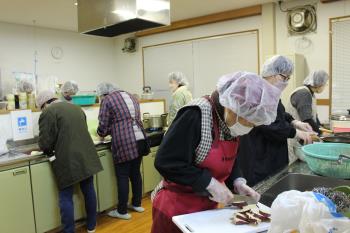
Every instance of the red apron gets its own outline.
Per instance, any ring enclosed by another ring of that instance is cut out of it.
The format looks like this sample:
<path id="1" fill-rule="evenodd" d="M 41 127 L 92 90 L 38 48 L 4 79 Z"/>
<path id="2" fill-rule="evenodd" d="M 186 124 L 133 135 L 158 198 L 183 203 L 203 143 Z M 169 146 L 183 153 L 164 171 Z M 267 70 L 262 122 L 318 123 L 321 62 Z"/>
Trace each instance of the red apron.
<path id="1" fill-rule="evenodd" d="M 159 191 L 153 201 L 153 208 L 152 212 L 153 218 L 152 233 L 182 233 L 179 229 L 172 221 L 172 216 L 187 214 L 217 208 L 217 203 L 212 201 L 207 197 L 200 196 L 194 192 L 191 187 L 182 185 L 167 181 L 163 181 L 163 189 Z M 206 169 L 210 171 L 211 175 L 219 181 L 223 182 L 230 176 L 237 154 L 238 140 L 230 141 L 221 141 L 219 134 L 218 124 L 214 116 L 215 116 L 213 111 L 213 121 L 215 136 L 210 150 L 206 158 L 198 167 Z"/>

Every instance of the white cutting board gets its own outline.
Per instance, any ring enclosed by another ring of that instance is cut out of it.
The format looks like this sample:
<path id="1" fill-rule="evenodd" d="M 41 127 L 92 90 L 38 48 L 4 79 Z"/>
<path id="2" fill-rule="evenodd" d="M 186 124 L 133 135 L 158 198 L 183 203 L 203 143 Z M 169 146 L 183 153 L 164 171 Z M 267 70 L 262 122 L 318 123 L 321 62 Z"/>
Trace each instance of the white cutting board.
<path id="1" fill-rule="evenodd" d="M 231 208 L 225 208 L 219 209 L 211 210 L 189 214 L 176 216 L 173 217 L 172 220 L 179 228 L 182 232 L 187 233 L 250 233 L 266 232 L 270 227 L 270 223 L 262 223 L 257 226 L 245 225 L 234 225 L 231 221 L 233 214 L 240 210 Z M 270 208 L 260 203 L 259 204 L 259 208 L 264 211 L 270 212 Z"/>

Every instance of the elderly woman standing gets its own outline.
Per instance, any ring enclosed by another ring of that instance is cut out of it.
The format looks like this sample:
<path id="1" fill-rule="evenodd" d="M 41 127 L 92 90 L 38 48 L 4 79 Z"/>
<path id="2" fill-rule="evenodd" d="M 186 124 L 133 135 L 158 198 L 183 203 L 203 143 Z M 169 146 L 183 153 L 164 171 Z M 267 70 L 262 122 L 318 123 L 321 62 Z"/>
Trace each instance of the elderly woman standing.
<path id="1" fill-rule="evenodd" d="M 169 86 L 172 92 L 172 100 L 169 109 L 169 125 L 170 125 L 176 116 L 178 110 L 187 104 L 192 100 L 192 95 L 190 91 L 188 89 L 188 82 L 184 74 L 180 72 L 173 72 L 169 74 Z"/>
<path id="2" fill-rule="evenodd" d="M 314 131 L 320 133 L 320 124 L 319 120 L 317 116 L 317 107 L 315 93 L 319 94 L 323 92 L 326 85 L 328 81 L 328 75 L 326 71 L 320 70 L 316 70 L 308 75 L 304 82 L 304 86 L 298 88 L 291 94 L 289 107 L 288 108 L 288 112 L 296 119 L 310 124 Z"/>
<path id="3" fill-rule="evenodd" d="M 141 207 L 142 191 L 142 179 L 140 171 L 142 156 L 149 154 L 150 150 L 142 124 L 140 114 L 140 107 L 138 102 L 133 95 L 125 91 L 115 88 L 112 84 L 106 83 L 100 83 L 97 88 L 97 92 L 101 99 L 101 106 L 99 114 L 99 124 L 97 132 L 100 137 L 104 137 L 108 135 L 112 135 L 112 152 L 117 180 L 118 194 L 118 205 L 117 209 L 109 212 L 109 216 L 126 220 L 130 219 L 131 215 L 126 212 L 128 208 L 141 213 L 145 209 Z M 129 179 L 131 183 L 133 195 L 131 204 L 128 207 L 129 187 Z"/>
<path id="4" fill-rule="evenodd" d="M 323 92 L 326 85 L 328 81 L 328 75 L 326 71 L 320 70 L 316 70 L 308 75 L 304 81 L 304 86 L 299 87 L 292 93 L 290 97 L 290 102 L 287 111 L 292 115 L 294 119 L 307 123 L 311 126 L 314 132 L 320 133 L 320 127 L 321 125 L 317 115 L 317 106 L 315 94 L 316 93 L 318 94 Z M 299 159 L 303 160 L 302 156 L 299 158 L 295 152 L 295 148 L 300 148 L 301 146 L 299 142 L 294 139 L 290 139 L 288 143 L 289 145 L 289 156 L 290 162 Z"/>
<path id="5" fill-rule="evenodd" d="M 244 195 L 249 195 L 259 201 L 260 195 L 247 185 L 245 180 L 241 177 L 236 162 L 235 164 L 239 142 L 238 137 L 247 133 L 256 126 L 271 123 L 275 118 L 280 92 L 277 88 L 260 78 L 256 74 L 245 72 L 238 72 L 224 76 L 219 80 L 216 91 L 211 95 L 193 101 L 188 105 L 180 110 L 164 138 L 156 156 L 155 165 L 157 169 L 164 178 L 153 194 L 153 220 L 152 233 L 176 233 L 181 232 L 172 222 L 173 216 L 217 208 L 218 203 L 228 204 L 234 196 L 231 191 Z"/>
<path id="6" fill-rule="evenodd" d="M 94 188 L 93 175 L 102 170 L 102 166 L 98 157 L 95 146 L 88 131 L 85 113 L 80 107 L 57 99 L 54 93 L 50 91 L 42 91 L 37 97 L 37 105 L 42 111 L 39 120 L 39 147 L 45 154 L 49 156 L 59 191 L 59 203 L 61 218 L 64 233 L 75 233 L 73 195 L 74 185 L 79 184 L 84 197 L 87 217 L 87 233 L 94 233 L 96 230 L 96 217 L 97 206 L 96 193 Z"/>

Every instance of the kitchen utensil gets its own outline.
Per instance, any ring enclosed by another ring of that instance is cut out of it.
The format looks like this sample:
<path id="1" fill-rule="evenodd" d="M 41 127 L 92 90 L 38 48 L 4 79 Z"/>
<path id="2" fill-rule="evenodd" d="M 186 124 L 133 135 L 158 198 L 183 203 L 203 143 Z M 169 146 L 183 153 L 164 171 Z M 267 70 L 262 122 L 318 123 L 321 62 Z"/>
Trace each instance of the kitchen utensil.
<path id="1" fill-rule="evenodd" d="M 318 174 L 326 176 L 334 177 L 342 179 L 350 179 L 350 159 L 347 159 L 345 155 L 350 154 L 350 144 L 340 143 L 317 143 L 304 146 L 302 149 L 305 154 L 305 159 L 308 165 L 312 171 Z"/>
<path id="2" fill-rule="evenodd" d="M 189 214 L 177 216 L 173 216 L 172 220 L 175 224 L 182 232 L 187 233 L 209 233 L 218 232 L 222 233 L 226 232 L 245 233 L 255 233 L 267 231 L 269 229 L 270 223 L 262 223 L 256 226 L 248 225 L 234 225 L 230 220 L 235 212 L 239 211 L 238 209 L 230 208 L 225 208 L 219 209 L 210 210 Z M 260 203 L 257 203 L 260 209 L 265 212 L 270 212 L 270 208 Z"/>
<path id="3" fill-rule="evenodd" d="M 141 96 L 142 99 L 153 99 L 153 96 L 154 92 L 153 94 L 152 90 L 150 86 L 144 86 L 143 88 L 143 92 Z"/>
<path id="4" fill-rule="evenodd" d="M 350 143 L 350 139 L 349 137 L 337 136 L 330 136 L 326 137 L 322 137 L 319 139 L 323 141 L 321 142 L 334 143 Z"/>
<path id="5" fill-rule="evenodd" d="M 320 127 L 319 130 L 322 132 L 326 133 L 333 134 L 333 131 L 325 128 Z"/>
<path id="6" fill-rule="evenodd" d="M 154 129 L 159 129 L 163 128 L 167 126 L 167 115 L 169 114 L 153 115 L 149 114 L 151 113 L 144 113 L 143 116 L 143 120 L 149 121 L 148 122 L 148 128 L 145 129 L 151 128 Z M 147 127 L 147 122 L 145 122 L 146 124 Z"/>
<path id="7" fill-rule="evenodd" d="M 234 194 L 234 198 L 230 201 L 230 203 L 237 202 L 245 202 L 249 205 L 253 204 L 257 204 L 258 202 L 253 198 L 249 196 Z"/>
<path id="8" fill-rule="evenodd" d="M 337 161 L 339 164 L 342 164 L 344 160 L 345 159 L 346 159 L 350 160 L 350 156 L 348 155 L 346 155 L 340 154 Z"/>

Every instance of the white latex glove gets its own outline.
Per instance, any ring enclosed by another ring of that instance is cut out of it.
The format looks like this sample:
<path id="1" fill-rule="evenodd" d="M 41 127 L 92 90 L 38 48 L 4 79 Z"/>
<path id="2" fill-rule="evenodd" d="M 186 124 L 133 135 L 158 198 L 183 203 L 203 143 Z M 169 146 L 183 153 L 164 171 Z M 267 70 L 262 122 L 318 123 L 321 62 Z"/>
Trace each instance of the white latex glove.
<path id="1" fill-rule="evenodd" d="M 317 135 L 317 133 L 313 132 L 308 132 L 302 131 L 297 129 L 296 132 L 296 138 L 304 141 L 304 145 L 311 144 L 313 142 L 312 137 L 313 135 Z"/>
<path id="2" fill-rule="evenodd" d="M 234 188 L 235 192 L 236 192 L 241 195 L 249 196 L 253 198 L 258 202 L 260 199 L 261 195 L 253 189 L 246 184 L 246 180 L 243 178 L 237 178 L 234 182 Z"/>
<path id="3" fill-rule="evenodd" d="M 211 194 L 211 198 L 210 196 L 209 199 L 218 203 L 227 204 L 232 200 L 234 196 L 224 183 L 220 183 L 219 181 L 214 178 L 212 178 L 207 188 L 208 192 Z"/>
<path id="4" fill-rule="evenodd" d="M 292 123 L 293 126 L 295 126 L 293 127 L 302 131 L 310 132 L 314 132 L 311 126 L 310 125 L 310 124 L 302 122 L 302 121 L 297 120 L 293 120 Z"/>

